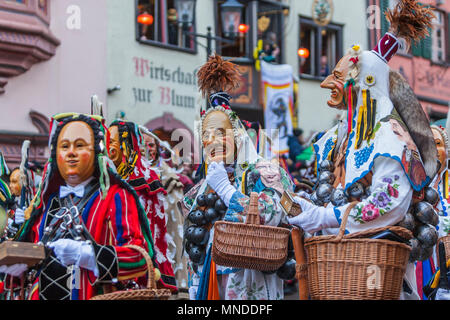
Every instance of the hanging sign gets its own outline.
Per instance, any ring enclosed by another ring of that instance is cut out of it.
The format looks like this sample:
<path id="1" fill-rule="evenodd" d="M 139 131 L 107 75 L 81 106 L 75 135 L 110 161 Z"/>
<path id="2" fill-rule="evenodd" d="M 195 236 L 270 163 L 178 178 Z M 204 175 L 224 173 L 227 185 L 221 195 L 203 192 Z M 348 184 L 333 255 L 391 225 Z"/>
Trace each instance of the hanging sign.
<path id="1" fill-rule="evenodd" d="M 333 1 L 331 0 L 314 0 L 312 7 L 312 17 L 314 21 L 317 25 L 324 26 L 328 25 L 332 19 L 332 18 L 334 11 Z"/>

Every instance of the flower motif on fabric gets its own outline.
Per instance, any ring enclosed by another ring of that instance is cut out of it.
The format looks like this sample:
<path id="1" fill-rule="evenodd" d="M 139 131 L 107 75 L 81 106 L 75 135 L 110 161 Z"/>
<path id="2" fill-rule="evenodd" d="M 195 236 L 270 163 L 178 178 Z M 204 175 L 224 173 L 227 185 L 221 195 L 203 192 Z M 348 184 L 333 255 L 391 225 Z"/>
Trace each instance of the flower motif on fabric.
<path id="1" fill-rule="evenodd" d="M 390 200 L 390 199 L 386 193 L 385 192 L 381 192 L 379 193 L 374 195 L 373 200 L 374 204 L 378 207 L 380 208 L 384 208 L 389 204 Z"/>
<path id="2" fill-rule="evenodd" d="M 362 208 L 362 212 L 361 210 L 362 216 L 362 220 L 366 221 L 366 222 L 374 220 L 380 216 L 380 212 L 378 208 L 374 205 L 373 204 L 369 204 Z"/>
<path id="3" fill-rule="evenodd" d="M 333 148 L 335 144 L 335 141 L 334 143 L 333 138 L 330 138 L 326 141 L 322 155 L 322 160 L 327 159 L 327 158 L 329 154 Z"/>
<path id="4" fill-rule="evenodd" d="M 355 165 L 357 169 L 358 169 L 368 161 L 374 149 L 374 144 L 370 145 L 372 146 L 368 146 L 361 150 L 357 152 L 355 152 Z"/>
<path id="5" fill-rule="evenodd" d="M 376 189 L 366 201 L 357 205 L 352 212 L 353 213 L 351 216 L 354 220 L 362 224 L 376 219 L 381 216 L 389 212 L 392 208 L 394 199 L 399 198 L 399 184 L 394 182 L 399 179 L 385 177 L 382 181 L 385 183 L 384 189 Z"/>
<path id="6" fill-rule="evenodd" d="M 230 283 L 228 287 L 227 286 L 227 291 L 226 295 L 227 295 L 229 299 L 256 300 L 265 300 L 266 298 L 264 288 L 264 286 L 257 286 L 257 284 L 254 280 L 249 283 L 238 281 L 235 277 L 231 276 Z"/>

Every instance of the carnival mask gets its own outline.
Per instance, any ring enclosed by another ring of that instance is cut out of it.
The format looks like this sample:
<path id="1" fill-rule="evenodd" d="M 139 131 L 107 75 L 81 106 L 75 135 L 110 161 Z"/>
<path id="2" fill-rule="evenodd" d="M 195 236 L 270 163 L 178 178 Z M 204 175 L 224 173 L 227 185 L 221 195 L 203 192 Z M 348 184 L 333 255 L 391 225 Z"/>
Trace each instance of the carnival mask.
<path id="1" fill-rule="evenodd" d="M 202 129 L 202 141 L 204 149 L 206 163 L 219 162 L 223 161 L 224 163 L 229 165 L 234 163 L 235 159 L 235 144 L 232 124 L 227 114 L 218 110 L 217 111 L 213 111 L 207 115 L 203 122 Z"/>
<path id="2" fill-rule="evenodd" d="M 434 137 L 438 153 L 438 159 L 441 165 L 439 172 L 439 174 L 443 172 L 443 171 L 446 167 L 447 159 L 447 155 L 445 143 L 443 138 L 440 132 L 432 127 L 432 132 Z"/>
<path id="3" fill-rule="evenodd" d="M 148 153 L 149 153 L 148 156 L 150 161 L 154 161 L 157 160 L 158 156 L 158 146 L 154 138 L 148 135 L 144 135 L 144 140 L 146 147 L 147 145 Z"/>
<path id="4" fill-rule="evenodd" d="M 10 185 L 9 183 L 10 190 L 12 194 L 13 195 L 17 197 L 21 195 L 21 191 L 22 187 L 20 183 L 20 171 L 21 170 L 17 169 L 13 171 L 10 176 Z"/>
<path id="5" fill-rule="evenodd" d="M 281 173 L 278 165 L 267 161 L 261 161 L 256 164 L 255 168 L 259 171 L 263 184 L 267 187 L 273 188 L 283 194 L 283 187 L 281 181 Z"/>
<path id="6" fill-rule="evenodd" d="M 84 122 L 80 121 L 73 121 L 65 125 L 60 132 L 57 142 L 56 159 L 59 172 L 68 185 L 75 186 L 87 180 L 93 175 L 95 167 L 94 134 L 90 126 Z"/>
<path id="7" fill-rule="evenodd" d="M 348 72 L 348 66 L 349 56 L 347 55 L 342 58 L 338 63 L 333 71 L 321 84 L 321 88 L 330 89 L 331 91 L 331 99 L 327 103 L 329 107 L 334 108 L 341 110 L 346 110 L 345 99 L 345 90 L 344 88 L 346 79 Z"/>
<path id="8" fill-rule="evenodd" d="M 119 135 L 119 130 L 118 126 L 114 125 L 115 126 L 111 126 L 108 130 L 110 133 L 109 158 L 112 160 L 116 167 L 118 167 L 122 162 L 123 156 L 123 152 L 121 146 Z"/>

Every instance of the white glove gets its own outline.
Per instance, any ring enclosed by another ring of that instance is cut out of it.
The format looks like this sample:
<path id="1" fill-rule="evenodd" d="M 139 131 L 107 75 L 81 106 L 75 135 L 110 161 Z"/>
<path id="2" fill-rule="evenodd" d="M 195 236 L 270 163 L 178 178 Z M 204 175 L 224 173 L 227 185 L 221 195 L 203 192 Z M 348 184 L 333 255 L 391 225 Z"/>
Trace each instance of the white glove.
<path id="1" fill-rule="evenodd" d="M 313 204 L 305 200 L 298 197 L 293 198 L 302 208 L 302 213 L 295 217 L 289 218 L 288 216 L 288 220 L 291 225 L 295 225 L 300 227 L 307 232 L 312 234 L 323 229 L 330 228 L 335 228 L 339 227 L 339 224 L 334 213 L 333 207 L 320 207 Z"/>
<path id="2" fill-rule="evenodd" d="M 17 208 L 15 212 L 14 219 L 15 223 L 19 225 L 25 222 L 25 213 L 23 209 Z"/>
<path id="3" fill-rule="evenodd" d="M 237 190 L 230 182 L 223 162 L 218 163 L 212 162 L 208 167 L 207 171 L 206 181 L 211 188 L 215 191 L 225 204 L 228 208 L 231 199 L 233 195 Z"/>
<path id="4" fill-rule="evenodd" d="M 9 266 L 4 265 L 0 266 L 0 273 L 4 273 L 10 275 L 14 277 L 18 277 L 22 275 L 24 272 L 28 270 L 28 266 L 25 264 L 17 264 Z"/>
<path id="5" fill-rule="evenodd" d="M 47 246 L 53 250 L 57 258 L 62 264 L 66 266 L 75 265 L 79 267 L 93 271 L 94 275 L 98 277 L 98 270 L 95 258 L 95 253 L 93 248 L 88 242 L 76 241 L 69 239 L 60 239 L 55 242 L 49 243 Z"/>
<path id="6" fill-rule="evenodd" d="M 300 196 L 297 196 L 292 200 L 301 206 L 302 211 L 307 211 L 310 209 L 314 209 L 312 208 L 317 207 L 311 202 L 306 200 Z"/>
<path id="7" fill-rule="evenodd" d="M 447 290 L 439 288 L 436 294 L 435 300 L 450 300 L 450 290 Z"/>
<path id="8" fill-rule="evenodd" d="M 310 198 L 311 195 L 308 193 L 304 191 L 301 191 L 297 193 L 296 192 L 297 196 L 307 199 L 311 199 Z"/>

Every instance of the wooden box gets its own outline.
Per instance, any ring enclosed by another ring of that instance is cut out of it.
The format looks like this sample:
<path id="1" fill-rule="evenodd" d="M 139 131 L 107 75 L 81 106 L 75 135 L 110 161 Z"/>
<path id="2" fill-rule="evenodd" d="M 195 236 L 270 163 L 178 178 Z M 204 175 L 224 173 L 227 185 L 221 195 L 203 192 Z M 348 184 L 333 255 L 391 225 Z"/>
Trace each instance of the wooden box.
<path id="1" fill-rule="evenodd" d="M 281 201 L 281 205 L 286 214 L 292 217 L 294 217 L 298 215 L 302 212 L 300 205 L 296 203 L 293 199 L 296 195 L 286 191 L 285 191 L 282 196 Z"/>
<path id="2" fill-rule="evenodd" d="M 39 263 L 45 259 L 45 250 L 44 246 L 33 243 L 20 242 L 10 241 L 6 241 L 0 244 L 0 265 L 6 265 L 8 266 L 21 263 L 27 264 L 28 267 L 32 267 Z"/>

